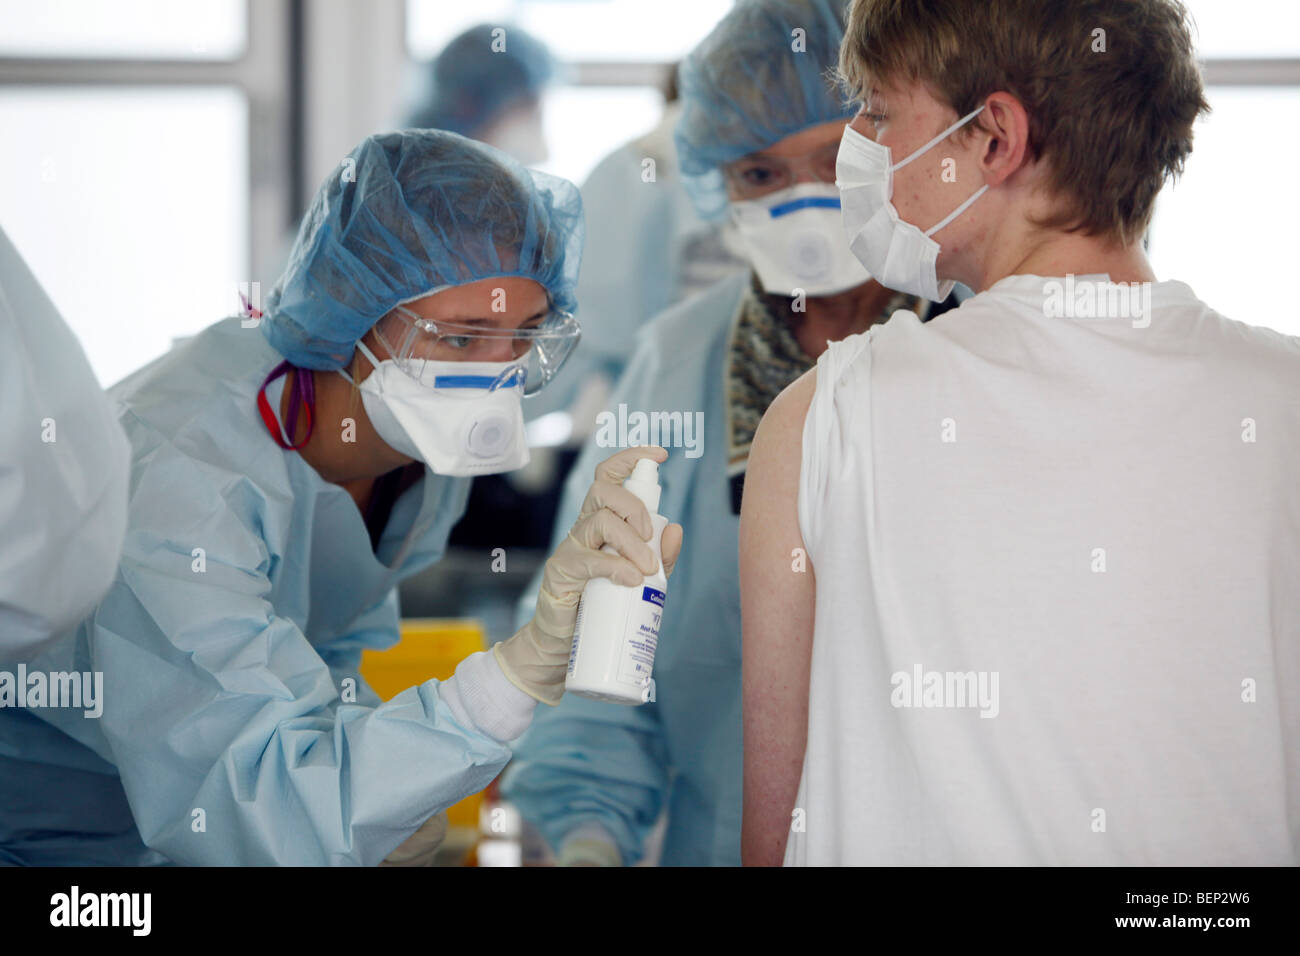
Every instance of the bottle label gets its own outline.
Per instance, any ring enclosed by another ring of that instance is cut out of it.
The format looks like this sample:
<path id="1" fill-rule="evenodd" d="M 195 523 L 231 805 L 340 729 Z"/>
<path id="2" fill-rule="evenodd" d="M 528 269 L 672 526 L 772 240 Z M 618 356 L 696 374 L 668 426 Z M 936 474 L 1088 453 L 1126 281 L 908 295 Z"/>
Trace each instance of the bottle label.
<path id="1" fill-rule="evenodd" d="M 649 586 L 642 586 L 640 598 L 629 611 L 618 676 L 619 681 L 640 685 L 651 676 L 657 644 L 665 597 L 665 592 Z"/>
<path id="2" fill-rule="evenodd" d="M 572 677 L 575 671 L 583 619 L 583 614 L 585 601 L 580 598 L 576 615 L 575 625 L 567 671 L 567 676 Z"/>

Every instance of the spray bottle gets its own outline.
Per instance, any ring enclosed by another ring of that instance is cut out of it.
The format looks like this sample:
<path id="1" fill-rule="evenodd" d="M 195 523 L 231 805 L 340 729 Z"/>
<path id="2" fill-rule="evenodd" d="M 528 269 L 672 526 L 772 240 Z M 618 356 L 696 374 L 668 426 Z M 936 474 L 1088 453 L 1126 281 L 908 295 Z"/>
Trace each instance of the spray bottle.
<path id="1" fill-rule="evenodd" d="M 661 490 L 658 481 L 658 462 L 642 457 L 623 485 L 644 503 L 651 516 L 653 528 L 650 544 L 658 569 L 637 586 L 618 585 L 608 578 L 594 578 L 587 582 L 580 601 L 566 679 L 566 691 L 593 699 L 635 705 L 654 699 L 653 665 L 666 593 L 666 582 L 661 553 L 661 536 L 669 520 L 657 513 Z M 607 543 L 602 550 L 617 554 L 617 550 Z"/>

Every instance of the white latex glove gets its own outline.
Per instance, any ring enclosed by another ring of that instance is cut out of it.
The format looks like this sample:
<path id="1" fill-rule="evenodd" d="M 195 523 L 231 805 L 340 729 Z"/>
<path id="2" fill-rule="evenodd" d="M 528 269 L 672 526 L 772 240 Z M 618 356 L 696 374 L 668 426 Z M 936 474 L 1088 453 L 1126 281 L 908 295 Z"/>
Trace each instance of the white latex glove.
<path id="1" fill-rule="evenodd" d="M 579 601 L 588 579 L 606 577 L 624 586 L 636 586 L 657 570 L 654 555 L 648 543 L 654 531 L 650 516 L 643 502 L 621 486 L 639 459 L 649 457 L 661 463 L 667 458 L 667 451 L 657 445 L 623 449 L 600 463 L 579 515 L 567 536 L 546 563 L 533 618 L 513 636 L 492 648 L 504 674 L 516 687 L 543 703 L 557 705 L 562 697 Z M 661 546 L 665 575 L 670 575 L 680 552 L 683 531 L 679 524 L 669 524 L 662 533 Z M 608 543 L 620 553 L 611 555 L 600 549 Z"/>
<path id="2" fill-rule="evenodd" d="M 447 811 L 440 811 L 432 816 L 410 837 L 396 848 L 381 862 L 379 866 L 431 866 L 438 848 L 445 839 L 448 827 Z"/>

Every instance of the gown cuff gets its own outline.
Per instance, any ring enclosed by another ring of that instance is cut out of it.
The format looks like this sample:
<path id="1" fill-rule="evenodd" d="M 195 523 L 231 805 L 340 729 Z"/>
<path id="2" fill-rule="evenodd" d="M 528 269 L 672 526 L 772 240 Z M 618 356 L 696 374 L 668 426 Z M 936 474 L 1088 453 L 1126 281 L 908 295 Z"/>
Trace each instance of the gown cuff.
<path id="1" fill-rule="evenodd" d="M 570 866 L 580 864 L 607 866 L 623 866 L 622 855 L 614 838 L 603 825 L 595 822 L 588 822 L 579 825 L 565 834 L 557 862 L 561 866 Z"/>
<path id="2" fill-rule="evenodd" d="M 483 651 L 469 655 L 458 665 L 455 674 L 441 685 L 442 696 L 458 720 L 503 743 L 513 740 L 521 735 L 531 722 L 537 701 L 516 687 L 506 678 L 493 654 Z"/>

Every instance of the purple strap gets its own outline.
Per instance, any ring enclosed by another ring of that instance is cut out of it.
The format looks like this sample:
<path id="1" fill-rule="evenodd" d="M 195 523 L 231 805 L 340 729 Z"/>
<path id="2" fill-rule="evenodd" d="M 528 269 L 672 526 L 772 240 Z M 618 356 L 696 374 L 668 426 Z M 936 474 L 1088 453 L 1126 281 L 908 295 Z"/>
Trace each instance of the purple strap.
<path id="1" fill-rule="evenodd" d="M 286 360 L 271 370 L 261 386 L 263 390 L 273 381 L 293 369 L 298 373 L 293 376 L 289 399 L 290 406 L 284 427 L 290 445 L 294 444 L 300 405 L 304 401 L 314 410 L 314 377 L 309 370 L 298 369 Z"/>

